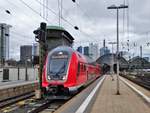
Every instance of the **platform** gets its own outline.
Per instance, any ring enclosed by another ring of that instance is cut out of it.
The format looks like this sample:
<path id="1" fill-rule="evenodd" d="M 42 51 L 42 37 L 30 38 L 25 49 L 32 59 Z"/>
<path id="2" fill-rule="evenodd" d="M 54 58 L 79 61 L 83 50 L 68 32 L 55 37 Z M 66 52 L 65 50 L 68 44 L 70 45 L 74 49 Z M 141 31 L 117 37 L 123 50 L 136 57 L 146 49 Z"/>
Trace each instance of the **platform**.
<path id="1" fill-rule="evenodd" d="M 4 82 L 0 82 L 0 90 L 3 89 L 14 87 L 20 86 L 24 85 L 37 83 L 38 81 L 33 80 L 29 81 L 20 80 L 18 81 L 14 81 Z"/>
<path id="2" fill-rule="evenodd" d="M 38 86 L 37 81 L 14 81 L 12 82 L 8 82 L 0 83 L 0 101 L 4 101 L 6 99 L 13 98 L 13 97 L 21 95 L 27 93 L 33 92 Z"/>
<path id="3" fill-rule="evenodd" d="M 120 79 L 120 95 L 116 95 L 116 80 L 112 81 L 112 80 L 111 76 L 107 75 L 101 88 L 98 93 L 96 98 L 95 101 L 92 106 L 90 106 L 91 108 L 89 112 L 90 113 L 150 113 L 150 108 L 148 104 L 136 93 L 130 88 L 122 81 Z M 149 96 L 149 94 L 148 91 L 143 91 L 145 90 L 141 88 L 137 87 L 145 93 L 143 94 L 148 94 L 147 96 Z M 136 88 L 136 85 L 134 85 L 135 86 Z M 115 76 L 114 78 L 116 78 Z"/>

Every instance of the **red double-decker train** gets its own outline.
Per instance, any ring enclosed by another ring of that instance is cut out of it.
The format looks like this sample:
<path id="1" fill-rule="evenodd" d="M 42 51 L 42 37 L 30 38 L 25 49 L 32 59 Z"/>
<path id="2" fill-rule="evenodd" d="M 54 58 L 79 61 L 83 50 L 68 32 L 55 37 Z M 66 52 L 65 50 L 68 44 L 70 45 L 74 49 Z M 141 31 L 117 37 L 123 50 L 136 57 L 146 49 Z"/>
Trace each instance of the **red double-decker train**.
<path id="1" fill-rule="evenodd" d="M 95 62 L 91 61 L 91 59 L 90 58 L 85 56 L 74 50 L 70 47 L 66 46 L 60 46 L 56 48 L 49 52 L 45 61 L 42 78 L 42 86 L 44 90 L 44 94 L 49 95 L 64 95 L 73 93 L 78 91 L 79 88 L 86 85 L 97 78 L 101 75 L 101 70 L 100 65 Z"/>

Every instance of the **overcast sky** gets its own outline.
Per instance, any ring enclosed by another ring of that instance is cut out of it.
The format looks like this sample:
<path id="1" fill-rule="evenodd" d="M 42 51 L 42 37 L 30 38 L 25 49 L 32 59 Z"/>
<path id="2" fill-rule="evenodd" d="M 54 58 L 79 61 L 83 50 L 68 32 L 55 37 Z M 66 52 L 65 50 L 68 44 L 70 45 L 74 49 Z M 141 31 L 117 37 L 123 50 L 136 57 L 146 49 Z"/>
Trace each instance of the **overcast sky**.
<path id="1" fill-rule="evenodd" d="M 86 45 L 90 42 L 98 43 L 101 48 L 103 39 L 106 39 L 107 45 L 110 49 L 112 47 L 107 43 L 111 41 L 116 41 L 116 10 L 108 10 L 107 7 L 113 4 L 119 5 L 125 3 L 129 5 L 129 9 L 124 10 L 125 15 L 123 19 L 123 10 L 119 10 L 119 17 L 120 39 L 120 50 L 128 50 L 127 44 L 127 40 L 129 40 L 130 50 L 131 55 L 133 56 L 139 55 L 139 49 L 141 44 L 143 47 L 143 56 L 150 56 L 150 46 L 146 46 L 150 41 L 150 11 L 150 1 L 148 0 L 90 0 L 76 0 L 77 3 L 73 3 L 72 0 L 63 0 L 63 7 L 62 14 L 63 18 L 67 20 L 68 22 L 61 20 L 61 25 L 73 35 L 75 39 L 75 47 L 82 45 Z M 59 20 L 58 11 L 59 13 L 58 6 L 58 0 L 48 0 L 48 5 L 49 11 L 48 9 L 46 14 L 46 8 L 43 8 L 38 2 L 38 1 L 43 3 L 43 0 L 0 0 L 0 23 L 6 23 L 12 25 L 12 27 L 10 30 L 10 58 L 20 59 L 19 58 L 20 45 L 31 44 L 35 42 L 34 39 L 33 31 L 39 26 L 40 22 L 45 21 L 49 25 L 58 25 Z M 75 30 L 72 26 L 78 26 L 80 30 Z M 12 14 L 7 14 L 4 10 L 9 10 Z M 124 28 L 123 25 L 123 21 L 124 19 Z M 43 14 L 43 10 L 45 11 Z M 42 18 L 45 17 L 45 19 Z M 129 16 L 128 14 L 129 11 Z M 47 19 L 46 17 L 47 14 Z"/>

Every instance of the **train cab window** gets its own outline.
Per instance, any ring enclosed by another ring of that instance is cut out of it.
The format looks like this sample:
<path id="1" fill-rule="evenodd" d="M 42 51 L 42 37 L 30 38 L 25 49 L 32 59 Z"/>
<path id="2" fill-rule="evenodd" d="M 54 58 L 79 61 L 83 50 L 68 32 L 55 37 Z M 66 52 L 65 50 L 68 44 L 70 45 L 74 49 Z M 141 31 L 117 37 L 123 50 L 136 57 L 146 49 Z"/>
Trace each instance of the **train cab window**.
<path id="1" fill-rule="evenodd" d="M 48 70 L 48 74 L 53 76 L 54 77 L 62 77 L 67 71 L 68 64 L 69 56 L 67 52 L 56 52 L 50 56 L 49 61 Z"/>

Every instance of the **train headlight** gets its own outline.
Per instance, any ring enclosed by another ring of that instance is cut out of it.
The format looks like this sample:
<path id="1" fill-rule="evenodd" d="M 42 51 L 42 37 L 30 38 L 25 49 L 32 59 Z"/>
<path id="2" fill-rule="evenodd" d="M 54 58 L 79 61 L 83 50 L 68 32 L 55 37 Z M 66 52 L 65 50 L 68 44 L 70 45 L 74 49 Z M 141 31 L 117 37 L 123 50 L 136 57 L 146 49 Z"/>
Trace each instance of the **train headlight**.
<path id="1" fill-rule="evenodd" d="M 66 78 L 66 76 L 62 76 L 64 77 L 61 79 L 65 80 Z"/>
<path id="2" fill-rule="evenodd" d="M 51 79 L 49 75 L 48 78 L 49 81 Z"/>

